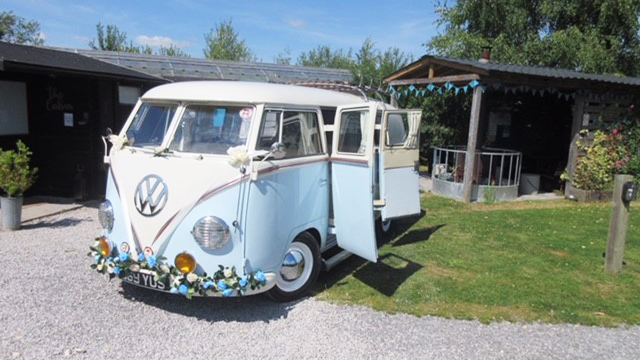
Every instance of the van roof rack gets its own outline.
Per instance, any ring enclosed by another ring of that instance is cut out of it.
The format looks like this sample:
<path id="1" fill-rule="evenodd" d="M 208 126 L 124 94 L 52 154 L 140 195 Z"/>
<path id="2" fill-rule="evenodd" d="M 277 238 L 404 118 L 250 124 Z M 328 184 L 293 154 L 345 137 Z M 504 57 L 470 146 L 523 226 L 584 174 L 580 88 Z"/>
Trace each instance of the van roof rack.
<path id="1" fill-rule="evenodd" d="M 385 102 L 382 89 L 369 86 L 365 85 L 356 85 L 345 82 L 294 82 L 290 84 L 294 85 L 303 86 L 324 89 L 352 94 L 357 96 L 361 96 L 366 102 L 370 99 L 367 93 L 371 94 L 372 93 L 376 94 L 379 99 L 383 102 Z"/>

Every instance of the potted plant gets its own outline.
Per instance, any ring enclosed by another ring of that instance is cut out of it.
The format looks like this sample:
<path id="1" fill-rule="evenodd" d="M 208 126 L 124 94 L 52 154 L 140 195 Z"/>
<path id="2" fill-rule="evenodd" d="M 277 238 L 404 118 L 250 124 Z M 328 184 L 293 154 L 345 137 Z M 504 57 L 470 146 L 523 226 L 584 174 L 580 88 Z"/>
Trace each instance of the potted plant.
<path id="1" fill-rule="evenodd" d="M 23 197 L 24 192 L 34 183 L 38 168 L 30 168 L 29 163 L 32 153 L 22 141 L 18 140 L 17 144 L 17 151 L 11 150 L 5 151 L 0 148 L 0 189 L 2 193 L 0 197 L 0 207 L 2 210 L 2 228 L 5 230 L 16 230 L 20 228 Z"/>

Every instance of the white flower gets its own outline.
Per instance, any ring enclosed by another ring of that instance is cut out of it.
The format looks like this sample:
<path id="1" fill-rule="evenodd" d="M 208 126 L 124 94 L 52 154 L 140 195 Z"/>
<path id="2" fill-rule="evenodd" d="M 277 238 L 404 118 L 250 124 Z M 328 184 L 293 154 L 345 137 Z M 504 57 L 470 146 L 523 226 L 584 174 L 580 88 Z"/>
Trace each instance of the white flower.
<path id="1" fill-rule="evenodd" d="M 98 271 L 102 271 L 103 267 L 102 261 L 101 263 L 97 264 L 96 270 L 97 269 Z"/>
<path id="2" fill-rule="evenodd" d="M 127 140 L 126 135 L 121 136 L 113 135 L 108 135 L 108 140 L 112 143 L 112 147 L 111 152 L 115 152 L 119 150 L 125 145 L 127 144 Z"/>
<path id="3" fill-rule="evenodd" d="M 192 283 L 198 280 L 199 276 L 193 273 L 189 273 L 186 277 L 187 281 L 190 283 Z"/>
<path id="4" fill-rule="evenodd" d="M 231 269 L 227 267 L 227 268 L 224 269 L 224 276 L 227 278 L 229 278 L 233 276 L 233 273 Z"/>
<path id="5" fill-rule="evenodd" d="M 110 274 L 112 274 L 114 271 L 115 266 L 111 263 L 110 262 L 107 266 L 107 272 Z"/>
<path id="6" fill-rule="evenodd" d="M 247 147 L 243 145 L 239 145 L 241 146 L 231 147 L 227 150 L 227 154 L 231 157 L 228 161 L 229 164 L 234 167 L 240 167 L 247 164 L 250 159 Z"/>
<path id="7" fill-rule="evenodd" d="M 140 266 L 137 264 L 133 264 L 129 266 L 130 270 L 134 272 L 138 272 L 140 270 Z"/>
<path id="8" fill-rule="evenodd" d="M 165 273 L 169 273 L 170 271 L 169 267 L 165 264 L 161 264 L 160 267 L 161 272 Z"/>
<path id="9" fill-rule="evenodd" d="M 182 276 L 181 274 L 180 276 L 174 277 L 172 280 L 172 285 L 173 287 L 177 287 L 181 284 Z"/>
<path id="10" fill-rule="evenodd" d="M 229 280 L 229 286 L 233 287 L 234 286 L 237 284 L 237 280 L 234 278 L 233 278 Z"/>

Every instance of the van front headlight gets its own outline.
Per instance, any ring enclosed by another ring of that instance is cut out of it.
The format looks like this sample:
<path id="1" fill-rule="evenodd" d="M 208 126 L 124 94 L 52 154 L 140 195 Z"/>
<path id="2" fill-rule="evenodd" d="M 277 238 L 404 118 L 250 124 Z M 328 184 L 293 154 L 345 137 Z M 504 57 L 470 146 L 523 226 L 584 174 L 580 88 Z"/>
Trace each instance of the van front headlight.
<path id="1" fill-rule="evenodd" d="M 192 230 L 192 234 L 197 243 L 205 250 L 214 250 L 222 248 L 229 241 L 230 235 L 229 227 L 227 225 L 224 221 L 214 216 L 206 216 L 197 221 Z"/>
<path id="2" fill-rule="evenodd" d="M 98 215 L 99 221 L 102 227 L 109 232 L 112 230 L 114 222 L 114 216 L 113 209 L 112 205 L 109 200 L 105 200 L 105 201 L 101 203 L 99 207 L 99 211 Z"/>

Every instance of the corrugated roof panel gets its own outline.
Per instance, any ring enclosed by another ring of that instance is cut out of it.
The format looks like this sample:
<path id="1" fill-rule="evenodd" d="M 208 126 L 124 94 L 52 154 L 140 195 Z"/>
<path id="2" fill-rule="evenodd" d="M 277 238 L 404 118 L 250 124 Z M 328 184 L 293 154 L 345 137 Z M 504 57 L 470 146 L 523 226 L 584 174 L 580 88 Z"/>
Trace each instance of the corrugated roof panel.
<path id="1" fill-rule="evenodd" d="M 351 81 L 352 77 L 349 71 L 341 69 L 312 68 L 274 64 L 260 63 L 248 63 L 203 59 L 161 56 L 145 54 L 138 54 L 85 50 L 73 50 L 84 55 L 129 68 L 137 71 L 141 71 L 172 80 L 241 80 L 265 82 L 295 82 L 313 80 L 335 82 Z"/>
<path id="2" fill-rule="evenodd" d="M 490 63 L 482 63 L 477 61 L 426 55 L 423 59 L 429 57 L 440 60 L 474 67 L 492 72 L 498 72 L 536 76 L 553 78 L 587 80 L 628 85 L 640 85 L 640 78 L 634 77 L 617 77 L 608 75 L 594 74 L 590 74 L 568 69 L 564 69 L 544 67 L 516 65 L 508 64 Z"/>

